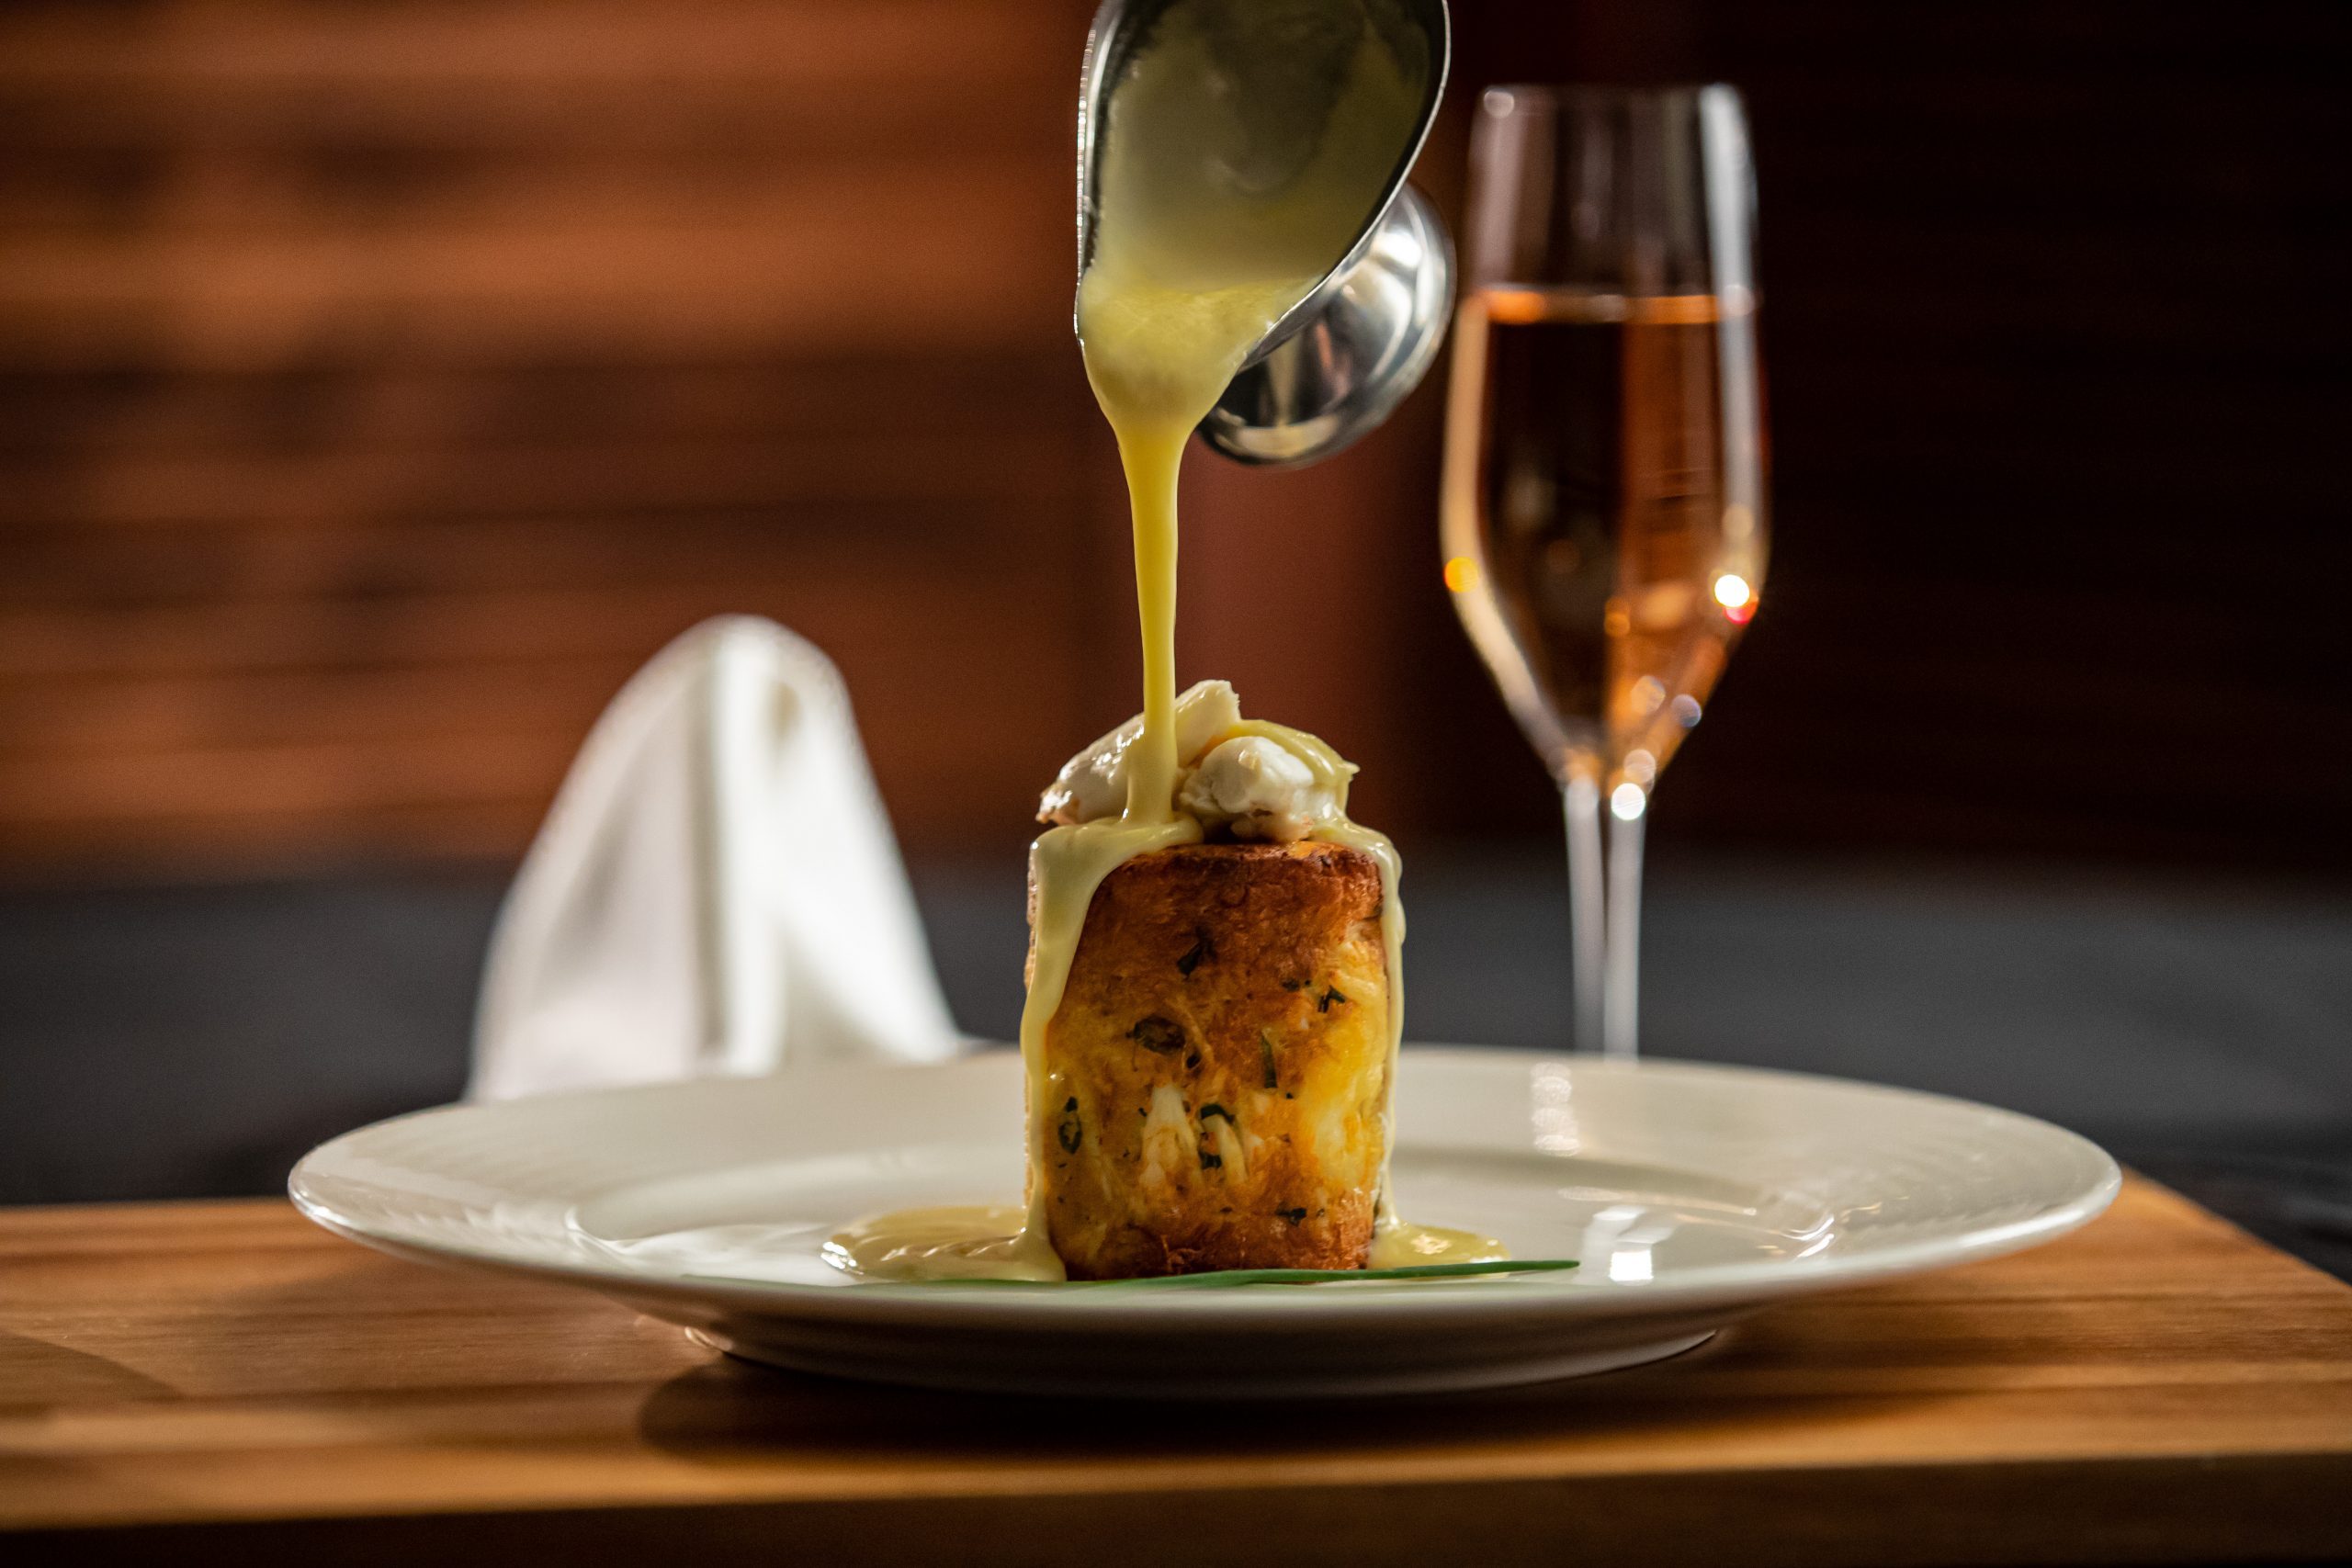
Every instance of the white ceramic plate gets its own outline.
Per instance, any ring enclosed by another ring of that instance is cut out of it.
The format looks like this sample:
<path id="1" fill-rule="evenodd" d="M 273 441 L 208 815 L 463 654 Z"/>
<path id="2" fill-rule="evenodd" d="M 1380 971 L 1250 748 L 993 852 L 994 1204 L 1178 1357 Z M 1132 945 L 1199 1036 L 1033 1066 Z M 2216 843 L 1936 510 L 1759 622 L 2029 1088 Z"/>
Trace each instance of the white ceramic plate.
<path id="1" fill-rule="evenodd" d="M 1566 1061 L 1506 1051 L 1414 1047 L 1400 1067 L 1396 1188 L 1411 1218 L 1498 1235 L 1521 1258 L 1577 1258 L 1578 1270 L 1507 1278 L 1167 1292 L 856 1282 L 822 1263 L 818 1248 L 842 1222 L 888 1209 L 937 1202 L 1018 1201 L 1022 1180 L 1018 1058 L 1000 1050 L 939 1067 L 846 1066 L 435 1110 L 363 1128 L 315 1149 L 291 1176 L 294 1201 L 325 1227 L 390 1252 L 568 1280 L 689 1328 L 743 1357 L 841 1376 L 967 1390 L 1195 1398 L 1380 1393 L 1501 1386 L 1623 1367 L 1693 1347 L 1724 1325 L 1782 1299 L 2011 1252 L 2076 1228 L 2106 1208 L 2120 1184 L 2117 1165 L 2090 1142 L 2041 1122 L 1963 1101 L 1818 1077 L 1680 1063 Z"/>

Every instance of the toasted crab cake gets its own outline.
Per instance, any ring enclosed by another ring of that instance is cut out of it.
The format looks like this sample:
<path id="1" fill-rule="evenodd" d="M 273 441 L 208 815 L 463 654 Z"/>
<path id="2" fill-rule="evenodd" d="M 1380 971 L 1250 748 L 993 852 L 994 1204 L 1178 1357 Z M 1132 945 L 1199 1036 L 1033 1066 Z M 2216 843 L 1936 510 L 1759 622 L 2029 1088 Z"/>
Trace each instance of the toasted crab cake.
<path id="1" fill-rule="evenodd" d="M 1368 854 L 1339 844 L 1202 843 L 1143 853 L 1114 869 L 1095 892 L 1043 1051 L 1050 1120 L 1038 1170 L 1051 1241 L 1072 1279 L 1125 1278 L 1256 1267 L 1363 1268 L 1371 1241 L 1385 1139 L 1390 991 L 1380 918 L 1384 895 L 1379 867 Z"/>

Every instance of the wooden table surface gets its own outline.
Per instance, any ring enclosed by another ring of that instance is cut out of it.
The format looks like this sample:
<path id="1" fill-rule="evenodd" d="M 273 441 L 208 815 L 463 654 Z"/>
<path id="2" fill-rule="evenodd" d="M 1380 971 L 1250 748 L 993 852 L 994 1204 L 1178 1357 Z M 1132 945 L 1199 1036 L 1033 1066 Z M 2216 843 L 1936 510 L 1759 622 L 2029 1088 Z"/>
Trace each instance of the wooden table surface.
<path id="1" fill-rule="evenodd" d="M 737 1364 L 584 1292 L 403 1264 L 329 1236 L 276 1201 L 0 1212 L 0 1562 L 181 1560 L 314 1550 L 333 1562 L 607 1560 L 1030 1562 L 1386 1562 L 1748 1563 L 2180 1562 L 2352 1556 L 2352 1292 L 2151 1184 L 2132 1182 L 2112 1213 L 2078 1235 L 2019 1257 L 1776 1309 L 1679 1360 L 1601 1378 L 1496 1394 L 1329 1405 L 1191 1409 L 928 1394 L 850 1385 Z"/>

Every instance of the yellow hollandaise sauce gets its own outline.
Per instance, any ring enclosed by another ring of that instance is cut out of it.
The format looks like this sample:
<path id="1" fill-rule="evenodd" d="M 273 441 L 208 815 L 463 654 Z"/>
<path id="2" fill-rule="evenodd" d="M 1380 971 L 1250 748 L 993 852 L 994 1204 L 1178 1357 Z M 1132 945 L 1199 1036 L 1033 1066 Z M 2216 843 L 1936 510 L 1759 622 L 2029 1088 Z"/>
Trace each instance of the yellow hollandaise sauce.
<path id="1" fill-rule="evenodd" d="M 1093 249 L 1077 291 L 1077 325 L 1090 382 L 1116 440 L 1130 498 L 1144 682 L 1140 731 L 1125 752 L 1126 799 L 1120 816 L 1050 829 L 1032 847 L 1034 963 L 1021 1028 L 1032 1180 L 1027 1206 L 910 1210 L 863 1222 L 838 1235 L 828 1256 L 868 1278 L 1062 1280 L 1043 1213 L 1043 1149 L 1064 1091 L 1046 1064 L 1044 1035 L 1059 1007 L 1086 916 L 1102 880 L 1130 857 L 1202 839 L 1201 824 L 1180 810 L 1174 646 L 1179 469 L 1187 443 L 1256 344 L 1342 260 L 1372 215 L 1416 129 L 1429 62 L 1404 57 L 1365 12 L 1336 6 L 1309 38 L 1277 33 L 1283 19 L 1248 0 L 1187 0 L 1170 8 L 1125 65 L 1101 129 Z M 1403 1225 L 1394 1214 L 1384 1153 L 1373 1267 L 1491 1260 L 1508 1255 L 1487 1237 Z M 1399 861 L 1387 839 L 1340 816 L 1312 835 L 1369 854 L 1380 867 L 1389 989 L 1388 1083 L 1393 1089 L 1401 1014 Z M 1273 739 L 1342 791 L 1351 768 L 1318 739 L 1280 726 L 1248 722 L 1233 732 Z"/>

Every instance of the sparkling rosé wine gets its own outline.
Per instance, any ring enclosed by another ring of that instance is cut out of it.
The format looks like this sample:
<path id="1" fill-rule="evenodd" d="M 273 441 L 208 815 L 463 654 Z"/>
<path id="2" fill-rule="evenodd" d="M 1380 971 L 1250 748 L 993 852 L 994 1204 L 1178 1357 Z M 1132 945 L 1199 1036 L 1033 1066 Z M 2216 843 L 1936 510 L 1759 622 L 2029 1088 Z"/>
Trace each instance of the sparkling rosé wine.
<path id="1" fill-rule="evenodd" d="M 1753 613 L 1764 567 L 1760 454 L 1726 446 L 1723 366 L 1726 333 L 1751 344 L 1752 318 L 1727 321 L 1713 295 L 1643 298 L 1563 289 L 1490 287 L 1465 299 L 1457 318 L 1443 513 L 1447 583 L 1467 627 L 1528 736 L 1561 780 L 1587 772 L 1606 788 L 1626 781 L 1646 789 L 1700 714 L 1734 642 Z"/>

